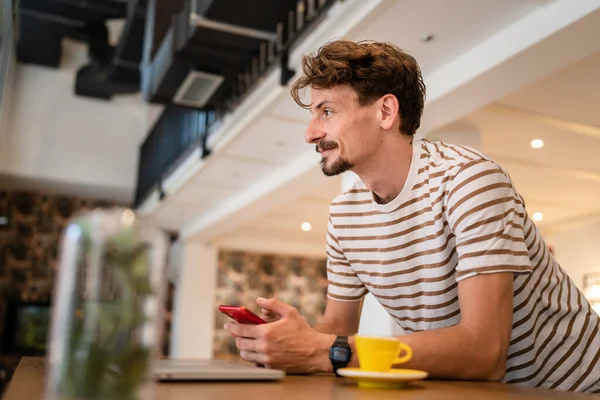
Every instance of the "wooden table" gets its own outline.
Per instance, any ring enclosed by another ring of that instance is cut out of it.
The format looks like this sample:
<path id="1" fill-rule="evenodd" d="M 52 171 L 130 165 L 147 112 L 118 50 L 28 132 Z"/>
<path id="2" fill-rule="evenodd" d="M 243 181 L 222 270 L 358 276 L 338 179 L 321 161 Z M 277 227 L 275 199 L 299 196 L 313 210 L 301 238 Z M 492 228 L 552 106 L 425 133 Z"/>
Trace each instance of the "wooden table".
<path id="1" fill-rule="evenodd" d="M 488 383 L 425 381 L 416 382 L 401 390 L 371 390 L 361 389 L 343 379 L 330 376 L 289 376 L 280 382 L 200 383 L 163 383 L 157 385 L 158 393 L 157 400 L 264 400 L 271 399 L 294 400 L 389 400 L 484 400 L 516 399 L 545 400 L 592 399 L 589 395 L 570 393 L 495 383 Z M 2 400 L 42 400 L 45 381 L 45 360 L 40 358 L 23 358 L 20 363 Z"/>

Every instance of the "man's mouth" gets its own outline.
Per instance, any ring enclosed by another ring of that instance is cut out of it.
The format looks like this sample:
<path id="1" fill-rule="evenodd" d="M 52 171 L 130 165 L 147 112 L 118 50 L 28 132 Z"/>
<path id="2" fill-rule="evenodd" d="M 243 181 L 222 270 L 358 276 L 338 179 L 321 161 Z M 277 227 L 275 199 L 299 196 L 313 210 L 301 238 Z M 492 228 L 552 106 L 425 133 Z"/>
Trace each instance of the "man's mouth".
<path id="1" fill-rule="evenodd" d="M 324 156 L 333 150 L 337 148 L 337 145 L 336 145 L 332 143 L 325 143 L 316 146 L 316 151 L 322 155 L 323 156 Z"/>

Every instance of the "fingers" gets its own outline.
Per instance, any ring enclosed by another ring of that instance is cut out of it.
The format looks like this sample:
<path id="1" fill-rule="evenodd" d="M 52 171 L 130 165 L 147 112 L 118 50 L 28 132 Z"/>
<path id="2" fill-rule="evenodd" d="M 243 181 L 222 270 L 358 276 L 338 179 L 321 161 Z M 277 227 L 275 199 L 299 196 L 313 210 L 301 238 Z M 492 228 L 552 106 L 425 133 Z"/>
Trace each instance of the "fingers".
<path id="1" fill-rule="evenodd" d="M 272 322 L 276 321 L 281 318 L 280 317 L 279 315 L 271 311 L 265 309 L 261 309 L 261 317 L 268 322 Z"/>
<path id="2" fill-rule="evenodd" d="M 267 354 L 267 346 L 265 342 L 261 340 L 244 338 L 238 337 L 236 340 L 236 346 L 240 352 L 240 355 L 244 360 L 255 363 L 259 367 L 268 367 L 269 356 Z"/>
<path id="3" fill-rule="evenodd" d="M 260 336 L 260 325 L 256 325 L 242 324 L 229 322 L 224 325 L 224 329 L 233 336 L 238 337 L 248 338 L 255 339 Z"/>
<path id="4" fill-rule="evenodd" d="M 245 351 L 259 353 L 264 353 L 266 349 L 263 342 L 255 339 L 253 339 L 238 337 L 236 340 L 236 347 L 241 351 Z"/>
<path id="5" fill-rule="evenodd" d="M 267 311 L 273 313 L 280 315 L 284 317 L 289 316 L 292 312 L 296 311 L 296 309 L 276 299 L 271 298 L 267 299 L 260 297 L 257 300 L 258 306 Z"/>
<path id="6" fill-rule="evenodd" d="M 258 353 L 249 351 L 240 351 L 240 354 L 241 358 L 245 360 L 267 368 L 269 367 L 269 357 L 266 355 L 262 353 Z"/>

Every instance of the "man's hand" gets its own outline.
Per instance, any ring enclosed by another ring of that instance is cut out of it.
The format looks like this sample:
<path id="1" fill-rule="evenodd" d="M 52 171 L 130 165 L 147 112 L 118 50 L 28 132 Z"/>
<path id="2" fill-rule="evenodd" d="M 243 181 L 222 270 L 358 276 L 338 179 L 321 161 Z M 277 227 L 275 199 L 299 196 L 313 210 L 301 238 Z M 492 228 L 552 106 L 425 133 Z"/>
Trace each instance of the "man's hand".
<path id="1" fill-rule="evenodd" d="M 268 368 L 282 369 L 289 373 L 311 373 L 331 371 L 331 364 L 329 360 L 329 349 L 335 340 L 335 335 L 320 333 L 309 326 L 297 309 L 274 299 L 268 299 L 258 298 L 257 304 L 272 317 L 276 318 L 275 322 L 259 325 L 248 325 L 233 323 L 225 323 L 225 329 L 232 335 L 236 337 L 236 345 L 240 351 L 241 357 L 248 361 L 263 365 Z"/>
<path id="2" fill-rule="evenodd" d="M 280 315 L 272 311 L 262 308 L 261 311 L 261 315 L 260 315 L 262 319 L 268 322 L 273 322 L 277 321 L 282 318 L 281 317 Z"/>

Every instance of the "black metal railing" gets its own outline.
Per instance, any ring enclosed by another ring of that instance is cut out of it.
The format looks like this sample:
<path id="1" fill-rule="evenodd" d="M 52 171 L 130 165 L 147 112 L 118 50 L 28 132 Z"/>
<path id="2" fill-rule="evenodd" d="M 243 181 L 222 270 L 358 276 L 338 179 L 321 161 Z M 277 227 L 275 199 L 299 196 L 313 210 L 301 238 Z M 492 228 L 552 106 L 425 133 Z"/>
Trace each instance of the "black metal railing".
<path id="1" fill-rule="evenodd" d="M 259 83 L 262 77 L 271 72 L 276 65 L 281 67 L 280 85 L 286 85 L 295 72 L 288 67 L 288 57 L 291 50 L 305 38 L 323 19 L 326 12 L 337 0 L 300 0 L 295 11 L 290 11 L 287 21 L 282 21 L 278 25 L 278 38 L 277 53 L 270 63 L 261 74 L 252 74 L 250 81 L 246 81 L 226 100 L 209 111 L 186 108 L 173 105 L 168 105 L 140 148 L 140 153 L 135 205 L 139 206 L 156 188 L 163 198 L 162 180 L 177 167 L 181 161 L 195 149 L 200 148 L 203 159 L 211 153 L 206 145 L 208 136 L 215 130 L 224 115 L 234 110 Z"/>
<path id="2" fill-rule="evenodd" d="M 162 194 L 162 180 L 175 168 L 182 159 L 196 148 L 200 149 L 202 158 L 207 156 L 206 140 L 210 129 L 214 126 L 216 119 L 216 112 L 189 109 L 170 105 L 165 108 L 146 138 L 140 149 L 140 156 L 138 164 L 138 174 L 135 201 L 137 206 L 156 188 Z"/>

